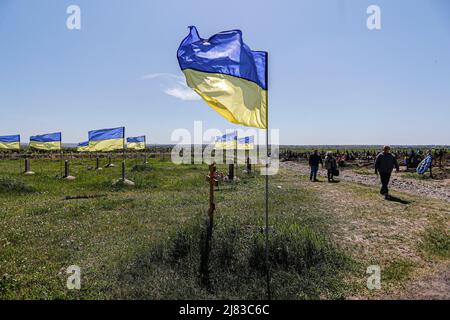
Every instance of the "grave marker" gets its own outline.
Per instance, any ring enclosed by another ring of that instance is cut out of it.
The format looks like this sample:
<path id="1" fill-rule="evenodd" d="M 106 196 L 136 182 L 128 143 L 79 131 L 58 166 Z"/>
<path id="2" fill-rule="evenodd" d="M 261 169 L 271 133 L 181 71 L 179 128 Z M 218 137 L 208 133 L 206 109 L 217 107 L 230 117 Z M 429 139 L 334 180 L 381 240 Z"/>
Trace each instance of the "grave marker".
<path id="1" fill-rule="evenodd" d="M 31 172 L 30 165 L 30 161 L 27 157 L 25 160 L 25 168 L 24 175 L 33 175 L 35 174 L 32 170 Z"/>
<path id="2" fill-rule="evenodd" d="M 65 164 L 64 173 L 63 179 L 70 180 L 75 180 L 75 177 L 70 175 L 70 165 L 69 160 L 65 160 Z"/>

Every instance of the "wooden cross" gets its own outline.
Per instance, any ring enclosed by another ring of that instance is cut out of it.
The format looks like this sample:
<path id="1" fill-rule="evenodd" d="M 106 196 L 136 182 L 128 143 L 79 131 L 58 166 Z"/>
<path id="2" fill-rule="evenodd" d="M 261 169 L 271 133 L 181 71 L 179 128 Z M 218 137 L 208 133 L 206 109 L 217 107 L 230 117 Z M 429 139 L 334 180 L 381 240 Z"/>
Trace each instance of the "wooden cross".
<path id="1" fill-rule="evenodd" d="M 213 228 L 213 221 L 215 208 L 214 197 L 214 188 L 218 186 L 218 180 L 214 177 L 216 177 L 216 166 L 214 162 L 213 164 L 209 165 L 209 173 L 206 177 L 206 181 L 209 182 L 210 187 L 209 200 L 209 208 L 208 212 L 209 220 L 207 227 L 207 232 L 204 250 L 202 250 L 200 272 L 203 285 L 208 286 L 208 288 L 210 284 L 209 275 L 209 257 L 211 249 L 211 244 Z"/>

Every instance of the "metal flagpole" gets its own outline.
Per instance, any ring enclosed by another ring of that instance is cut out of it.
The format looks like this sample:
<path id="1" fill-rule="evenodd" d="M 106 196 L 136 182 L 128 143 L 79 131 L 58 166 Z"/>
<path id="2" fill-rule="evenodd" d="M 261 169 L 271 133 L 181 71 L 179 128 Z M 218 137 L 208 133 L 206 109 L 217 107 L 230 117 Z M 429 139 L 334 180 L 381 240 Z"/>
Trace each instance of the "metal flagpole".
<path id="1" fill-rule="evenodd" d="M 269 190 L 269 178 L 268 173 L 270 156 L 269 155 L 269 130 L 268 107 L 268 89 L 268 52 L 266 52 L 265 73 L 265 78 L 267 91 L 266 96 L 266 125 L 267 123 L 266 132 L 266 159 L 265 170 L 266 168 L 265 177 L 265 225 L 265 247 L 266 269 L 267 293 L 268 300 L 271 300 L 270 280 L 269 250 L 269 208 L 268 210 L 269 202 L 268 194 Z"/>
<path id="2" fill-rule="evenodd" d="M 146 165 L 148 161 L 147 162 L 147 158 L 146 143 L 146 135 L 144 135 L 144 164 Z"/>
<path id="3" fill-rule="evenodd" d="M 125 140 L 126 138 L 125 131 L 125 127 L 123 127 L 123 155 L 122 172 L 122 178 L 124 182 L 125 180 L 125 162 L 126 152 L 125 147 L 126 149 L 126 144 Z"/>
<path id="4" fill-rule="evenodd" d="M 65 176 L 64 175 L 63 170 L 63 157 L 62 140 L 62 134 L 60 137 L 60 169 L 61 177 Z"/>
<path id="5" fill-rule="evenodd" d="M 235 164 L 234 173 L 235 171 L 235 176 L 237 176 L 238 164 L 238 157 L 237 159 L 238 153 L 238 134 L 236 130 L 235 132 L 235 139 L 234 143 L 235 143 L 234 153 L 234 157 L 233 161 Z M 234 180 L 234 177 L 233 178 Z"/>
<path id="6" fill-rule="evenodd" d="M 19 134 L 19 152 L 18 150 L 19 158 L 19 175 L 21 172 L 21 164 L 22 154 L 21 141 L 21 137 Z"/>

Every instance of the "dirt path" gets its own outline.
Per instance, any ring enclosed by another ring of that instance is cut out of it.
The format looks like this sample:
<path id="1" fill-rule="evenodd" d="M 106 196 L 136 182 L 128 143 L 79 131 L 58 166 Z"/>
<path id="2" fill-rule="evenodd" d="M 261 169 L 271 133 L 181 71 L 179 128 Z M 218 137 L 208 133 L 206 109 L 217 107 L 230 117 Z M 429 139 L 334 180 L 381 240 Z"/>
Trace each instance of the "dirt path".
<path id="1" fill-rule="evenodd" d="M 412 179 L 404 178 L 399 174 L 393 173 L 391 180 L 390 187 L 396 191 L 409 193 L 421 196 L 425 196 L 450 202 L 450 183 L 449 179 L 438 181 L 423 181 Z M 340 179 L 342 180 L 359 183 L 372 186 L 380 186 L 379 178 L 375 175 L 359 174 L 350 169 L 345 169 L 341 169 Z M 308 165 L 303 163 L 287 161 L 281 163 L 281 167 L 287 169 L 296 171 L 303 174 L 309 175 L 310 169 Z M 324 169 L 320 169 L 318 175 L 322 177 L 326 177 L 326 173 Z"/>
<path id="2" fill-rule="evenodd" d="M 438 265 L 433 274 L 429 274 L 419 278 L 407 286 L 403 292 L 386 297 L 389 299 L 434 300 L 450 300 L 450 274 L 449 270 L 450 266 L 448 262 L 447 264 Z"/>
<path id="3" fill-rule="evenodd" d="M 414 266 L 414 277 L 403 285 L 399 284 L 384 291 L 376 292 L 365 295 L 350 297 L 350 299 L 450 299 L 450 261 L 431 261 L 424 259 L 418 251 L 417 244 L 421 239 L 426 228 L 437 221 L 448 221 L 448 210 L 442 210 L 445 206 L 445 202 L 438 205 L 435 199 L 446 201 L 450 201 L 450 188 L 449 181 L 424 181 L 401 177 L 400 174 L 394 174 L 391 186 L 393 190 L 407 193 L 424 197 L 423 201 L 416 201 L 407 206 L 385 201 L 374 201 L 379 195 L 371 192 L 362 196 L 346 184 L 308 183 L 306 187 L 316 191 L 327 206 L 332 207 L 332 214 L 336 219 L 333 231 L 333 237 L 336 241 L 362 259 L 372 260 L 386 268 L 394 260 L 411 262 Z M 350 169 L 343 169 L 339 178 L 344 181 L 379 187 L 378 176 L 358 173 Z M 306 163 L 290 162 L 282 162 L 281 167 L 302 175 L 309 175 L 309 167 Z M 326 172 L 322 168 L 319 174 L 321 181 L 326 181 Z"/>

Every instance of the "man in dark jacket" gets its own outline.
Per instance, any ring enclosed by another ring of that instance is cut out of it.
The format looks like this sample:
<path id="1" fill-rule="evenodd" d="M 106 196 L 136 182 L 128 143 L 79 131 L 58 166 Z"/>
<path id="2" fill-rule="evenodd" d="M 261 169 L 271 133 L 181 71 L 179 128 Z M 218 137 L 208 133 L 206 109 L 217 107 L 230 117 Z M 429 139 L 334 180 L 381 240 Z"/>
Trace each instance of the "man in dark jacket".
<path id="1" fill-rule="evenodd" d="M 395 166 L 397 172 L 399 172 L 399 167 L 398 163 L 396 159 L 390 152 L 390 146 L 384 146 L 382 153 L 378 154 L 375 163 L 375 173 L 377 174 L 379 173 L 382 186 L 380 192 L 380 194 L 384 195 L 387 200 L 389 198 L 389 194 L 388 185 L 390 180 L 391 174 Z"/>
<path id="2" fill-rule="evenodd" d="M 312 153 L 309 157 L 309 163 L 311 170 L 310 177 L 310 181 L 318 182 L 317 181 L 317 173 L 319 168 L 319 164 L 322 164 L 323 166 L 323 162 L 321 157 L 318 153 L 318 150 L 314 150 L 313 155 Z"/>

